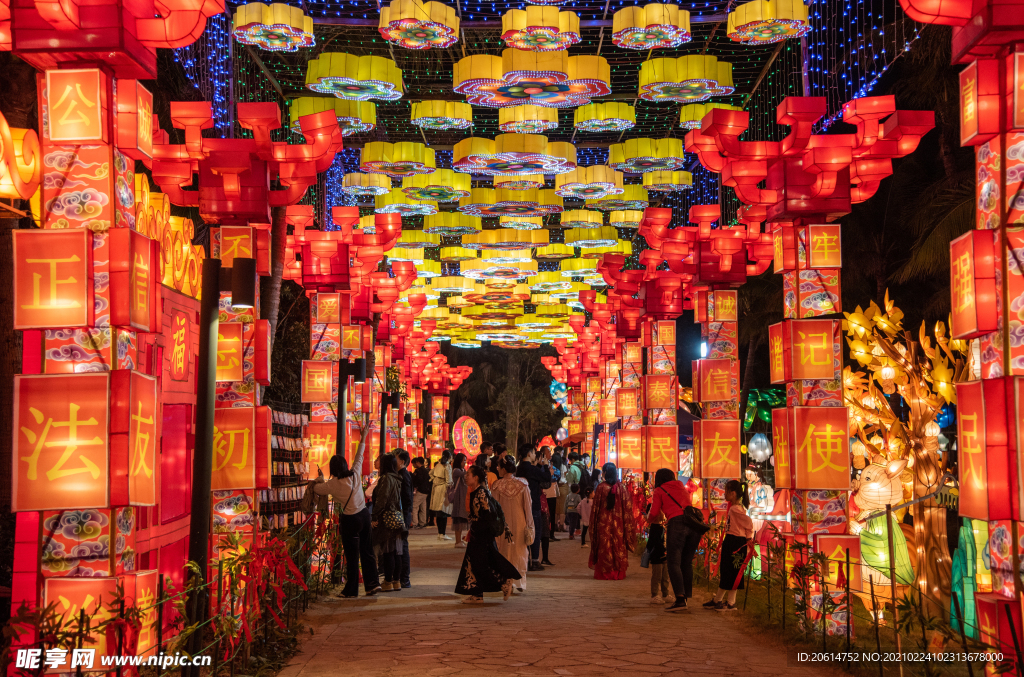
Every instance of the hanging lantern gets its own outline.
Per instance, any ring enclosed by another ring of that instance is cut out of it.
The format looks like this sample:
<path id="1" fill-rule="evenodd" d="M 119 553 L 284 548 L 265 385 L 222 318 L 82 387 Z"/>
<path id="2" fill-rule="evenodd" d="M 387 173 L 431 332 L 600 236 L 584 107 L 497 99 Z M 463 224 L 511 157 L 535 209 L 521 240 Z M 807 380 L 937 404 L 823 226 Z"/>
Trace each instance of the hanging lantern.
<path id="1" fill-rule="evenodd" d="M 645 100 L 657 103 L 671 101 L 679 103 L 687 103 L 703 101 L 713 96 L 724 96 L 734 92 L 731 63 L 719 62 L 715 55 L 699 55 L 695 54 L 676 58 L 663 58 L 647 60 L 641 67 L 639 97 Z"/>
<path id="2" fill-rule="evenodd" d="M 376 141 L 365 144 L 360 153 L 360 171 L 368 173 L 377 173 L 386 175 L 392 178 L 401 178 L 421 174 L 429 174 L 435 171 L 435 163 L 434 150 L 420 143 L 410 142 L 389 143 Z"/>
<path id="3" fill-rule="evenodd" d="M 802 37 L 811 31 L 807 8 L 801 0 L 755 0 L 738 6 L 728 15 L 727 34 L 731 40 L 753 46 L 775 43 L 783 40 Z"/>
<path id="4" fill-rule="evenodd" d="M 577 130 L 585 132 L 605 132 L 624 131 L 636 126 L 636 117 L 634 107 L 626 103 L 614 102 L 591 104 L 577 108 L 574 112 L 574 126 Z"/>
<path id="5" fill-rule="evenodd" d="M 482 252 L 481 259 L 490 264 L 521 263 L 532 260 L 529 248 L 520 250 L 487 250 Z"/>
<path id="6" fill-rule="evenodd" d="M 463 246 L 470 249 L 485 250 L 494 250 L 501 249 L 506 250 L 527 249 L 547 245 L 549 237 L 548 231 L 544 230 L 521 231 L 508 229 L 499 229 L 495 230 L 487 230 L 463 237 Z"/>
<path id="7" fill-rule="evenodd" d="M 755 462 L 765 462 L 771 455 L 772 450 L 771 445 L 766 435 L 762 433 L 756 433 L 751 439 L 747 446 L 748 457 Z"/>
<path id="8" fill-rule="evenodd" d="M 612 211 L 609 216 L 609 225 L 616 228 L 638 228 L 643 218 L 643 212 L 635 210 L 625 210 L 623 211 Z"/>
<path id="9" fill-rule="evenodd" d="M 405 248 L 396 246 L 389 250 L 387 255 L 389 261 L 401 261 L 410 262 L 414 264 L 422 264 L 424 261 L 424 250 L 416 248 Z"/>
<path id="10" fill-rule="evenodd" d="M 505 215 L 528 217 L 545 216 L 549 214 L 562 212 L 563 207 L 562 198 L 552 190 L 543 190 L 533 189 L 526 191 L 511 191 L 506 189 L 474 188 L 470 196 L 461 199 L 458 208 L 462 213 L 482 217 L 494 217 Z"/>
<path id="11" fill-rule="evenodd" d="M 631 184 L 624 186 L 624 193 L 595 200 L 587 200 L 585 206 L 589 209 L 596 209 L 602 211 L 642 210 L 647 208 L 649 201 L 647 190 L 642 185 Z"/>
<path id="12" fill-rule="evenodd" d="M 607 247 L 602 247 L 583 249 L 581 254 L 582 258 L 587 258 L 602 259 L 605 254 L 617 254 L 629 257 L 628 256 L 632 255 L 632 242 L 623 240 L 619 240 L 615 245 Z"/>
<path id="13" fill-rule="evenodd" d="M 672 192 L 688 190 L 692 187 L 692 173 L 685 171 L 656 171 L 643 174 L 643 186 L 647 191 Z"/>
<path id="14" fill-rule="evenodd" d="M 502 38 L 508 47 L 523 51 L 543 52 L 567 50 L 570 46 L 580 42 L 579 17 L 572 11 L 561 11 L 553 7 L 528 7 L 524 9 L 515 9 L 507 11 L 502 18 Z"/>
<path id="15" fill-rule="evenodd" d="M 289 114 L 290 126 L 293 132 L 301 133 L 298 121 L 300 117 L 333 109 L 336 113 L 339 128 L 345 136 L 372 131 L 376 124 L 376 106 L 370 101 L 353 101 L 320 97 L 298 97 L 291 100 L 289 107 Z"/>
<path id="16" fill-rule="evenodd" d="M 474 289 L 475 285 L 474 281 L 468 278 L 457 276 L 445 276 L 436 278 L 431 281 L 431 288 L 437 292 L 463 294 Z"/>
<path id="17" fill-rule="evenodd" d="M 442 267 L 440 261 L 424 260 L 416 265 L 417 275 L 418 278 L 429 279 L 440 277 L 442 274 Z M 429 294 L 427 298 L 431 298 Z"/>
<path id="18" fill-rule="evenodd" d="M 525 217 L 517 215 L 502 215 L 499 219 L 500 228 L 508 228 L 516 230 L 538 230 L 544 228 L 543 217 Z"/>
<path id="19" fill-rule="evenodd" d="M 618 235 L 615 228 L 608 226 L 597 228 L 581 228 L 568 230 L 565 235 L 565 242 L 574 246 L 584 248 L 606 247 L 615 245 L 618 240 Z"/>
<path id="20" fill-rule="evenodd" d="M 521 105 L 499 109 L 499 129 L 503 132 L 509 133 L 536 134 L 558 127 L 558 114 L 557 109 L 533 105 Z"/>
<path id="21" fill-rule="evenodd" d="M 603 224 L 603 214 L 597 211 L 580 209 L 562 212 L 559 228 L 600 228 Z"/>
<path id="22" fill-rule="evenodd" d="M 455 44 L 458 40 L 460 22 L 455 10 L 439 2 L 430 2 L 422 3 L 417 0 L 395 0 L 390 6 L 381 8 L 378 29 L 381 36 L 386 41 L 407 49 L 421 50 L 426 49 L 443 49 Z"/>
<path id="23" fill-rule="evenodd" d="M 393 60 L 382 57 L 369 55 L 361 57 L 342 53 L 324 53 L 318 58 L 308 62 L 305 80 L 306 87 L 319 93 L 332 94 L 340 99 L 357 100 L 379 99 L 385 101 L 392 101 L 401 98 L 404 92 L 402 73 Z"/>
<path id="24" fill-rule="evenodd" d="M 550 244 L 535 251 L 534 258 L 539 261 L 558 261 L 575 256 L 575 248 L 564 244 Z M 563 218 L 571 212 L 563 212 L 562 217 Z"/>
<path id="25" fill-rule="evenodd" d="M 560 273 L 563 277 L 585 277 L 597 275 L 597 269 L 598 261 L 593 259 L 577 258 L 565 260 L 561 262 Z"/>
<path id="26" fill-rule="evenodd" d="M 430 174 L 419 174 L 403 178 L 401 191 L 414 200 L 432 200 L 440 202 L 453 202 L 470 194 L 471 186 L 471 176 L 455 172 L 449 169 L 438 169 Z"/>
<path id="27" fill-rule="evenodd" d="M 501 57 L 490 55 L 476 55 L 465 57 L 456 63 L 453 72 L 454 92 L 466 95 L 469 104 L 493 107 L 517 106 L 527 104 L 557 108 L 574 107 L 590 103 L 592 97 L 610 94 L 610 67 L 603 57 L 590 55 L 568 56 L 566 52 L 525 52 L 514 49 L 505 49 Z"/>
<path id="28" fill-rule="evenodd" d="M 572 292 L 574 283 L 561 276 L 560 271 L 545 271 L 538 274 L 530 283 L 530 290 L 534 292 L 549 294 L 553 296 L 557 292 Z"/>
<path id="29" fill-rule="evenodd" d="M 461 295 L 455 294 L 457 295 L 449 295 L 446 300 L 446 307 L 460 309 L 468 307 L 473 305 L 473 303 L 467 300 Z"/>
<path id="30" fill-rule="evenodd" d="M 540 174 L 534 175 L 495 175 L 492 180 L 492 184 L 495 189 L 503 188 L 509 190 L 515 190 L 519 191 L 537 188 L 543 188 L 546 182 L 544 175 Z M 503 111 L 510 109 L 501 109 Z"/>
<path id="31" fill-rule="evenodd" d="M 680 112 L 680 126 L 687 129 L 700 129 L 702 119 L 713 109 L 719 109 L 741 111 L 742 107 L 721 103 L 695 103 L 682 106 Z"/>
<path id="32" fill-rule="evenodd" d="M 547 294 L 543 294 L 533 293 L 528 301 L 537 308 L 537 312 L 540 313 L 543 308 L 552 307 L 557 307 L 563 305 L 557 299 L 553 299 Z"/>
<path id="33" fill-rule="evenodd" d="M 515 264 L 491 264 L 481 259 L 460 263 L 460 272 L 465 277 L 480 280 L 496 279 L 509 280 L 520 280 L 537 274 L 537 262 L 533 261 Z"/>
<path id="34" fill-rule="evenodd" d="M 530 298 L 530 289 L 526 285 L 516 283 L 510 284 L 506 282 L 494 280 L 489 280 L 484 284 L 477 284 L 474 289 L 465 293 L 466 299 L 478 304 L 517 304 Z"/>
<path id="35" fill-rule="evenodd" d="M 264 50 L 294 52 L 302 48 L 311 47 L 315 44 L 314 30 L 312 18 L 306 16 L 301 8 L 281 3 L 266 4 L 258 3 L 250 3 L 238 6 L 233 17 L 232 35 L 239 43 L 259 47 Z"/>
<path id="36" fill-rule="evenodd" d="M 474 137 L 463 139 L 455 145 L 453 152 L 453 167 L 456 171 L 473 174 L 496 175 L 534 175 L 566 173 L 576 168 L 576 147 L 566 142 L 549 142 L 544 135 L 510 134 L 500 134 L 493 140 Z"/>
<path id="37" fill-rule="evenodd" d="M 426 129 L 438 130 L 467 129 L 473 126 L 471 106 L 463 102 L 430 100 L 412 103 L 411 124 Z"/>
<path id="38" fill-rule="evenodd" d="M 424 220 L 423 232 L 439 236 L 459 236 L 478 232 L 481 228 L 481 220 L 477 217 L 470 216 L 457 212 L 441 212 L 428 216 Z"/>
<path id="39" fill-rule="evenodd" d="M 371 195 L 375 196 L 386 194 L 392 190 L 392 182 L 391 178 L 383 174 L 348 173 L 344 175 L 341 190 L 348 195 L 360 196 Z"/>
<path id="40" fill-rule="evenodd" d="M 677 47 L 691 40 L 689 12 L 675 5 L 665 4 L 650 4 L 643 7 L 633 6 L 624 8 L 616 12 L 613 18 L 613 30 L 612 43 L 621 48 L 636 50 L 646 50 Z"/>
<path id="41" fill-rule="evenodd" d="M 439 259 L 443 262 L 460 262 L 473 259 L 478 258 L 476 251 L 458 246 L 451 247 L 442 247 L 440 250 Z"/>
<path id="42" fill-rule="evenodd" d="M 622 174 L 604 165 L 596 165 L 587 167 L 578 167 L 572 172 L 555 176 L 555 193 L 561 196 L 576 199 L 600 198 L 610 195 L 620 194 L 624 191 Z"/>
<path id="43" fill-rule="evenodd" d="M 429 215 L 437 213 L 437 203 L 433 201 L 422 201 L 411 198 L 400 189 L 393 189 L 389 192 L 375 197 L 375 212 L 379 214 L 388 213 L 395 213 L 404 216 Z"/>
<path id="44" fill-rule="evenodd" d="M 686 165 L 686 161 L 681 140 L 676 138 L 656 139 L 639 138 L 628 140 L 624 143 L 612 144 L 609 148 L 608 165 L 614 169 L 628 173 L 643 173 L 662 170 L 672 171 L 680 169 Z"/>
<path id="45" fill-rule="evenodd" d="M 438 247 L 441 243 L 441 236 L 427 233 L 423 231 L 404 229 L 401 234 L 396 243 L 397 247 L 411 248 Z"/>

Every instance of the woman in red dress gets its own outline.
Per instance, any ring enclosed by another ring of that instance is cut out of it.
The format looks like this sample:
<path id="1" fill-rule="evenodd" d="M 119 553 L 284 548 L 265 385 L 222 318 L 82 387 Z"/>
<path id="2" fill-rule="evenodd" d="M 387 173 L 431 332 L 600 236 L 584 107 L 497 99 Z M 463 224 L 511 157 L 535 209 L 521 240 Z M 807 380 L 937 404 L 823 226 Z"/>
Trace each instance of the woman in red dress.
<path id="1" fill-rule="evenodd" d="M 595 571 L 594 578 L 600 580 L 620 580 L 624 578 L 627 570 L 629 551 L 635 547 L 637 539 L 637 528 L 632 514 L 631 497 L 629 493 L 620 483 L 616 466 L 607 462 L 602 468 L 603 482 L 594 490 L 591 523 L 592 540 L 589 565 Z"/>

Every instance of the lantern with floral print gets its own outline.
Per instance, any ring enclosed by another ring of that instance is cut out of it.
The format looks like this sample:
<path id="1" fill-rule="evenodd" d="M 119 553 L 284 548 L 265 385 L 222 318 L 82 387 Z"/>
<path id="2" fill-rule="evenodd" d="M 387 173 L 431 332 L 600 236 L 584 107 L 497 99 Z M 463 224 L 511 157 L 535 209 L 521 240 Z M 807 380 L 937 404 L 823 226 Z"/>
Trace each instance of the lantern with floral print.
<path id="1" fill-rule="evenodd" d="M 448 202 L 453 202 L 470 195 L 471 185 L 471 179 L 469 175 L 455 172 L 449 169 L 438 169 L 430 174 L 418 174 L 404 178 L 402 184 L 402 191 L 413 200 Z"/>
<path id="2" fill-rule="evenodd" d="M 719 62 L 715 55 L 704 55 L 694 54 L 676 58 L 649 59 L 640 68 L 640 84 L 638 96 L 646 101 L 687 103 L 704 101 L 713 96 L 726 96 L 734 91 L 731 63 Z"/>
<path id="3" fill-rule="evenodd" d="M 423 232 L 440 236 L 455 236 L 472 234 L 480 231 L 482 226 L 479 218 L 463 214 L 459 212 L 441 212 L 424 218 Z"/>
<path id="4" fill-rule="evenodd" d="M 506 189 L 473 188 L 471 195 L 460 200 L 459 209 L 462 213 L 485 218 L 507 215 L 525 217 L 536 217 L 561 212 L 563 208 L 562 198 L 552 190 L 534 189 L 523 191 L 513 191 Z"/>
<path id="5" fill-rule="evenodd" d="M 233 18 L 233 36 L 239 43 L 259 47 L 265 50 L 295 52 L 302 48 L 311 47 L 315 44 L 312 18 L 305 15 L 301 8 L 281 3 L 266 4 L 260 3 L 251 3 L 238 6 Z"/>
<path id="6" fill-rule="evenodd" d="M 631 139 L 619 144 L 612 144 L 609 148 L 608 165 L 614 169 L 628 173 L 644 173 L 658 171 L 672 171 L 680 169 L 685 166 L 686 162 L 681 140 L 673 138 L 661 139 Z"/>
<path id="7" fill-rule="evenodd" d="M 589 132 L 607 132 L 624 131 L 636 126 L 636 117 L 634 107 L 626 103 L 614 102 L 591 104 L 577 108 L 574 112 L 574 126 L 578 131 Z"/>
<path id="8" fill-rule="evenodd" d="M 380 8 L 379 31 L 384 40 L 407 49 L 444 49 L 458 42 L 459 28 L 459 20 L 454 9 L 439 2 L 428 2 L 422 3 L 418 0 L 396 0 L 388 7 Z"/>
<path id="9" fill-rule="evenodd" d="M 341 53 L 326 53 L 317 58 L 308 62 L 305 80 L 306 87 L 319 93 L 332 94 L 340 99 L 357 100 L 379 99 L 385 101 L 392 101 L 401 98 L 404 92 L 402 73 L 393 60 L 371 55 L 357 56 Z"/>
<path id="10" fill-rule="evenodd" d="M 319 113 L 325 110 L 334 110 L 337 116 L 338 124 L 343 136 L 347 136 L 372 131 L 376 124 L 376 108 L 374 103 L 367 101 L 353 101 L 320 97 L 297 97 L 290 102 L 289 109 L 290 126 L 293 132 L 300 133 L 299 118 L 308 115 Z"/>
<path id="11" fill-rule="evenodd" d="M 755 0 L 736 7 L 728 16 L 727 35 L 732 40 L 747 45 L 764 45 L 807 35 L 811 29 L 808 19 L 807 7 L 799 0 Z"/>
<path id="12" fill-rule="evenodd" d="M 587 200 L 585 205 L 587 209 L 595 209 L 604 212 L 631 210 L 641 210 L 646 209 L 649 203 L 649 197 L 646 188 L 640 185 L 631 184 L 624 186 L 623 193 L 594 200 Z"/>
<path id="13" fill-rule="evenodd" d="M 404 216 L 410 216 L 436 214 L 438 210 L 436 201 L 427 201 L 411 198 L 400 189 L 396 188 L 387 193 L 375 197 L 375 212 L 379 214 L 384 213 L 395 213 Z"/>
<path id="14" fill-rule="evenodd" d="M 467 129 L 473 126 L 471 106 L 463 102 L 431 100 L 413 103 L 411 114 L 411 123 L 423 129 L 440 130 Z"/>
<path id="15" fill-rule="evenodd" d="M 545 178 L 543 174 L 529 174 L 525 175 L 494 175 L 492 179 L 492 184 L 495 189 L 503 188 L 509 190 L 521 191 L 544 187 L 546 182 Z"/>
<path id="16" fill-rule="evenodd" d="M 604 165 L 597 165 L 586 167 L 578 167 L 575 171 L 555 176 L 555 191 L 558 195 L 574 199 L 595 199 L 620 194 L 624 192 L 622 174 Z"/>
<path id="17" fill-rule="evenodd" d="M 533 134 L 545 132 L 558 126 L 558 113 L 556 109 L 532 105 L 516 106 L 499 109 L 499 128 L 502 132 L 511 133 Z"/>
<path id="18" fill-rule="evenodd" d="M 435 171 L 434 150 L 422 144 L 413 142 L 401 142 L 393 144 L 386 142 L 369 142 L 362 148 L 360 156 L 360 170 L 369 173 L 379 173 L 394 178 L 402 178 L 419 174 L 429 174 Z"/>
<path id="19" fill-rule="evenodd" d="M 541 135 L 503 134 L 497 136 L 494 140 L 471 137 L 464 139 L 455 145 L 453 153 L 453 168 L 460 172 L 489 175 L 529 175 L 566 173 L 576 168 L 576 150 L 573 145 L 563 142 L 548 142 L 546 137 Z"/>
<path id="20" fill-rule="evenodd" d="M 524 9 L 514 9 L 505 13 L 502 18 L 502 38 L 507 46 L 519 50 L 541 52 L 566 50 L 570 46 L 580 42 L 579 19 L 575 13 L 567 11 L 563 12 L 553 7 L 528 7 Z"/>
<path id="21" fill-rule="evenodd" d="M 613 18 L 613 44 L 621 48 L 636 50 L 646 50 L 677 47 L 691 40 L 689 12 L 671 4 L 650 4 L 643 7 L 637 6 L 626 7 L 616 12 Z"/>
<path id="22" fill-rule="evenodd" d="M 557 108 L 574 107 L 590 103 L 590 98 L 610 94 L 610 68 L 607 61 L 601 56 L 584 55 L 569 57 L 565 51 L 549 52 L 526 52 L 515 49 L 505 49 L 501 57 L 490 55 L 475 55 L 463 58 L 455 64 L 453 72 L 454 92 L 466 95 L 469 104 L 493 107 L 503 107 L 529 104 Z"/>

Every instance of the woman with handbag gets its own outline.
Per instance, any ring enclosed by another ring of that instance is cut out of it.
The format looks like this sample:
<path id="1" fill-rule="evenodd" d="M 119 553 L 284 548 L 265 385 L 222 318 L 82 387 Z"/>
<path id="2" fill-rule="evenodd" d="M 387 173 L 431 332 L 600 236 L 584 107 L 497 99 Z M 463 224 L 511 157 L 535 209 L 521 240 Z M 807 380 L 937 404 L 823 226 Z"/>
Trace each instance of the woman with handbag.
<path id="1" fill-rule="evenodd" d="M 691 506 L 691 494 L 700 487 L 692 480 L 685 485 L 677 479 L 675 473 L 671 469 L 661 468 L 655 474 L 655 486 L 649 517 L 652 523 L 663 515 L 668 521 L 666 532 L 667 565 L 669 578 L 672 583 L 675 600 L 665 611 L 678 612 L 687 609 L 686 599 L 692 596 L 693 560 L 700 540 L 707 528 L 700 530 L 688 512 L 697 510 Z"/>
<path id="2" fill-rule="evenodd" d="M 530 562 L 529 546 L 533 543 L 535 536 L 535 527 L 528 483 L 525 479 L 516 477 L 516 462 L 511 456 L 505 456 L 498 464 L 497 471 L 500 476 L 491 489 L 491 494 L 503 509 L 506 524 L 512 535 L 512 541 L 499 537 L 495 539 L 498 551 L 518 569 L 521 577 L 515 584 L 516 590 L 521 593 L 524 591 L 526 575 Z"/>
<path id="3" fill-rule="evenodd" d="M 452 458 L 451 452 L 445 450 L 442 454 L 440 460 L 430 472 L 432 484 L 432 490 L 430 502 L 430 509 L 434 514 L 438 532 L 438 541 L 452 540 L 452 537 L 446 535 L 447 520 L 452 511 L 452 505 L 447 500 L 448 489 L 453 485 L 452 473 L 450 465 Z"/>
<path id="4" fill-rule="evenodd" d="M 398 473 L 396 458 L 391 454 L 385 454 L 380 459 L 380 476 L 373 493 L 373 508 L 371 521 L 374 548 L 384 576 L 383 591 L 400 590 L 400 564 L 404 550 L 403 533 L 406 529 L 401 501 L 402 478 Z"/>
<path id="5" fill-rule="evenodd" d="M 475 465 L 466 473 L 466 485 L 468 489 L 470 537 L 455 590 L 456 594 L 465 595 L 464 603 L 483 602 L 483 593 L 502 591 L 506 600 L 511 596 L 514 582 L 522 577 L 515 566 L 502 556 L 496 545 L 496 539 L 511 538 L 500 504 L 493 500 L 487 488 L 486 470 Z"/>
<path id="6" fill-rule="evenodd" d="M 451 507 L 452 526 L 455 532 L 455 548 L 461 548 L 467 547 L 462 535 L 467 531 L 469 522 L 468 518 L 466 474 L 465 466 L 467 461 L 467 456 L 460 452 L 455 455 L 452 464 L 451 475 L 453 484 L 448 491 L 447 500 Z"/>

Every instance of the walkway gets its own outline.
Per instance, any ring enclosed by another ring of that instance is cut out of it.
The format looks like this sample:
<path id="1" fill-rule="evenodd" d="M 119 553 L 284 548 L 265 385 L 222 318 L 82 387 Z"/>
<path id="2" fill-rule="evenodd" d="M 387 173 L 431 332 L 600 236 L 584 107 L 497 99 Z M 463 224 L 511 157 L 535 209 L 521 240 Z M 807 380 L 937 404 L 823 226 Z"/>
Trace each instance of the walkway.
<path id="1" fill-rule="evenodd" d="M 581 549 L 578 540 L 552 542 L 549 555 L 556 566 L 528 575 L 525 595 L 502 602 L 500 596 L 479 605 L 464 605 L 453 591 L 464 551 L 436 540 L 436 531 L 431 528 L 412 533 L 413 588 L 355 600 L 327 598 L 311 607 L 302 620 L 315 631 L 278 677 L 326 677 L 341 674 L 361 676 L 492 675 L 723 675 L 756 674 L 760 677 L 791 676 L 818 677 L 822 674 L 807 667 L 788 667 L 784 648 L 763 637 L 745 634 L 740 612 L 719 613 L 699 608 L 704 590 L 697 591 L 696 608 L 680 614 L 669 614 L 649 602 L 649 572 L 633 559 L 625 581 L 595 581 L 585 562 L 590 549 Z"/>

